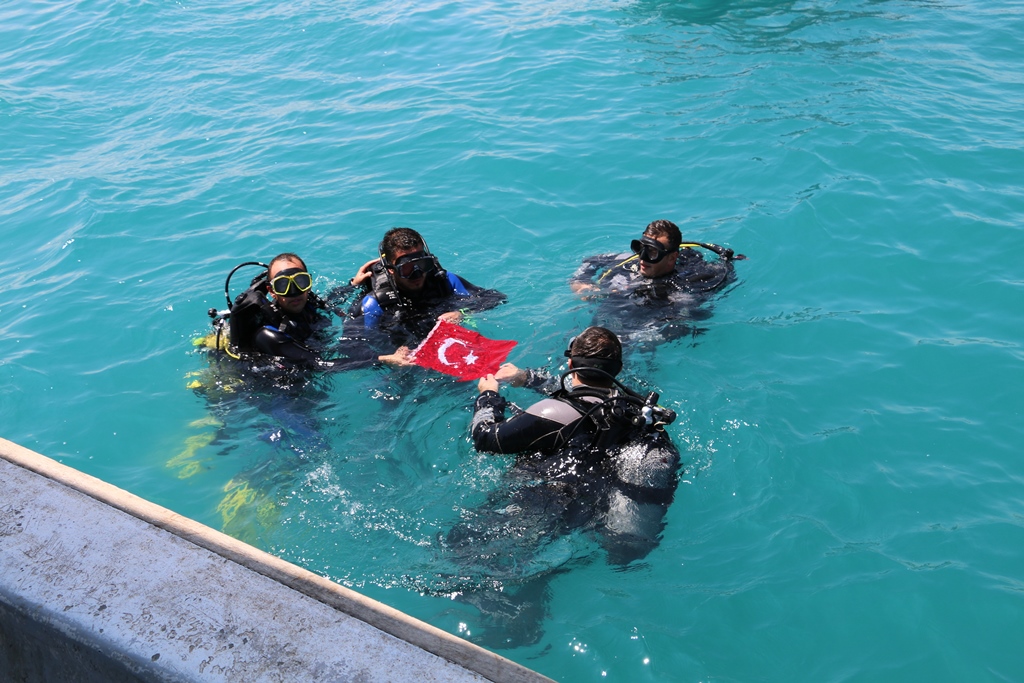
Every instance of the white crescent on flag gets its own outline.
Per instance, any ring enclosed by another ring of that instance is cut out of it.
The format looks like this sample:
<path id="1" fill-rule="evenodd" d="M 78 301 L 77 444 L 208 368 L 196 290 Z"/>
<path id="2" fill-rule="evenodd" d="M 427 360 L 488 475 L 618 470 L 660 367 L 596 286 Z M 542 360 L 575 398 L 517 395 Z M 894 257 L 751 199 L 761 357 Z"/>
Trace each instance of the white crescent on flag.
<path id="1" fill-rule="evenodd" d="M 458 344 L 470 350 L 463 358 L 461 362 L 467 365 L 472 365 L 476 361 L 478 357 L 474 355 L 467 343 L 461 340 L 451 338 L 446 340 L 438 347 L 437 354 L 438 360 L 443 364 L 449 367 L 454 367 L 459 364 L 458 361 L 453 363 L 447 358 L 447 352 L 453 345 Z"/>
<path id="2" fill-rule="evenodd" d="M 456 339 L 447 339 L 438 347 L 437 354 L 438 360 L 443 364 L 450 367 L 454 365 L 447 359 L 446 354 L 447 350 L 454 344 L 460 344 L 464 347 L 468 345 L 461 341 Z"/>

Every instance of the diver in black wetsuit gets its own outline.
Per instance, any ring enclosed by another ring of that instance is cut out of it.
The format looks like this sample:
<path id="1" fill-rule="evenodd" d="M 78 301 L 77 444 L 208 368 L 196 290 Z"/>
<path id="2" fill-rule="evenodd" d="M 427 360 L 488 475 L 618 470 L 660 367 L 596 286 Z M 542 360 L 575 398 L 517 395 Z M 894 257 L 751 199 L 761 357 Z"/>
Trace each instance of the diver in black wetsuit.
<path id="1" fill-rule="evenodd" d="M 485 632 L 473 639 L 492 647 L 514 647 L 537 642 L 541 638 L 550 578 L 569 569 L 567 563 L 578 556 L 579 541 L 569 537 L 576 532 L 594 535 L 605 550 L 610 564 L 624 565 L 647 556 L 658 544 L 665 516 L 678 482 L 680 455 L 663 428 L 675 418 L 674 413 L 657 405 L 658 394 L 641 397 L 614 379 L 622 367 L 622 347 L 617 337 L 605 328 L 591 327 L 572 340 L 566 352 L 570 370 L 557 382 L 544 372 L 522 371 L 510 364 L 502 367 L 497 376 L 516 385 L 560 387 L 549 396 L 506 420 L 506 401 L 499 393 L 495 374 L 480 380 L 470 431 L 474 445 L 480 451 L 516 455 L 516 461 L 506 477 L 507 486 L 499 488 L 479 507 L 460 511 L 460 522 L 438 539 L 443 552 L 440 562 L 453 561 L 459 569 L 443 579 L 438 591 L 478 607 Z"/>
<path id="2" fill-rule="evenodd" d="M 493 374 L 481 380 L 470 432 L 477 450 L 519 455 L 515 469 L 568 497 L 567 509 L 578 522 L 591 516 L 614 562 L 623 563 L 645 556 L 656 545 L 662 517 L 677 485 L 679 455 L 663 428 L 676 418 L 672 412 L 657 405 L 657 393 L 642 398 L 614 379 L 622 367 L 622 347 L 616 335 L 603 327 L 590 327 L 571 341 L 565 355 L 569 358 L 569 373 L 563 375 L 559 390 L 506 421 L 504 414 L 507 401 L 497 393 L 498 382 Z M 544 379 L 543 373 L 525 373 L 508 364 L 500 374 L 519 384 L 525 377 L 535 385 Z M 571 388 L 563 387 L 567 376 Z"/>
<path id="3" fill-rule="evenodd" d="M 207 346 L 220 349 L 237 358 L 260 355 L 273 358 L 282 366 L 324 370 L 344 370 L 370 366 L 378 361 L 407 366 L 408 349 L 399 349 L 393 354 L 377 356 L 365 343 L 346 339 L 331 346 L 325 332 L 331 323 L 326 314 L 333 310 L 331 305 L 311 291 L 312 279 L 303 260 L 294 253 L 282 253 L 274 258 L 264 272 L 253 279 L 251 286 L 230 304 L 228 311 L 219 314 L 211 309 L 217 331 L 212 344 L 208 342 Z M 227 339 L 222 338 L 226 320 L 228 331 Z"/>
<path id="4" fill-rule="evenodd" d="M 498 291 L 480 288 L 457 275 L 444 270 L 419 233 L 409 228 L 393 228 L 386 233 L 379 246 L 380 257 L 364 264 L 352 280 L 352 284 L 363 287 L 364 295 L 350 308 L 349 317 L 361 324 L 368 339 L 385 334 L 394 345 L 412 346 L 421 341 L 429 332 L 440 317 L 456 323 L 462 320 L 463 312 L 485 310 L 504 303 L 505 295 Z"/>
<path id="5" fill-rule="evenodd" d="M 266 264 L 257 262 L 242 263 L 230 272 L 225 283 L 226 311 L 210 310 L 215 331 L 196 343 L 209 349 L 209 366 L 192 374 L 188 387 L 205 400 L 214 432 L 208 435 L 210 445 L 220 445 L 222 454 L 239 446 L 237 434 L 254 432 L 275 451 L 274 457 L 257 459 L 239 472 L 233 472 L 220 505 L 225 531 L 253 542 L 267 518 L 260 511 L 277 509 L 277 504 L 267 505 L 277 485 L 292 486 L 296 458 L 327 457 L 332 443 L 322 429 L 325 412 L 332 408 L 331 378 L 328 372 L 368 367 L 381 362 L 407 366 L 406 349 L 387 356 L 377 356 L 364 340 L 338 339 L 330 317 L 337 302 L 353 289 L 339 288 L 322 299 L 312 291 L 312 278 L 303 260 L 294 253 L 282 253 Z M 231 300 L 231 276 L 245 266 L 257 266 L 261 270 L 244 292 Z M 246 456 L 262 452 L 262 448 L 247 448 Z M 184 461 L 180 467 L 198 467 L 198 463 Z"/>
<path id="6" fill-rule="evenodd" d="M 594 323 L 628 329 L 623 341 L 668 341 L 693 332 L 687 322 L 708 317 L 709 312 L 701 307 L 712 295 L 735 281 L 734 261 L 746 259 L 744 255 L 737 255 L 730 249 L 708 243 L 684 243 L 678 226 L 668 220 L 656 220 L 649 224 L 640 239 L 631 241 L 631 253 L 598 255 L 587 258 L 570 279 L 570 287 L 575 293 L 587 296 L 589 292 L 602 296 L 602 301 Z M 701 247 L 716 254 L 716 259 L 708 260 L 694 247 Z"/>

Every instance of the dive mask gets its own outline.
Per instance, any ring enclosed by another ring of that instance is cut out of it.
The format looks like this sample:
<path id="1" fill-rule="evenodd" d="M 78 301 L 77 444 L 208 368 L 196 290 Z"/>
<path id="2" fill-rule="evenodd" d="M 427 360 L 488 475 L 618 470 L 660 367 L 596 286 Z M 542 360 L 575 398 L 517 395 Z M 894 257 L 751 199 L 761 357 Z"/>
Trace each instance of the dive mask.
<path id="1" fill-rule="evenodd" d="M 282 270 L 279 274 L 270 281 L 270 289 L 276 295 L 282 297 L 293 297 L 298 296 L 310 290 L 312 285 L 311 275 L 307 272 L 297 268 Z"/>
<path id="2" fill-rule="evenodd" d="M 669 249 L 656 240 L 644 235 L 640 240 L 632 240 L 630 246 L 632 252 L 638 256 L 644 262 L 653 264 L 661 261 L 665 256 L 678 250 Z"/>
<path id="3" fill-rule="evenodd" d="M 419 251 L 414 253 L 403 256 L 397 259 L 392 266 L 395 275 L 403 279 L 417 279 L 434 271 L 435 268 L 433 256 L 422 251 Z"/>

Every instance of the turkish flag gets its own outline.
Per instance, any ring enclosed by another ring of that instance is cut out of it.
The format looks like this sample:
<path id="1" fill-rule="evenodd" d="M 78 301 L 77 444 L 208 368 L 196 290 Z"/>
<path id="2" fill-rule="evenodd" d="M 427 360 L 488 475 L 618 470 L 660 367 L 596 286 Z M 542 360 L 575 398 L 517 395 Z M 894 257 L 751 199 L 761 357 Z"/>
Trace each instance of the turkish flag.
<path id="1" fill-rule="evenodd" d="M 505 340 L 493 340 L 446 320 L 439 320 L 429 334 L 413 352 L 411 359 L 417 365 L 457 377 L 461 380 L 477 379 L 496 372 L 517 342 Z"/>

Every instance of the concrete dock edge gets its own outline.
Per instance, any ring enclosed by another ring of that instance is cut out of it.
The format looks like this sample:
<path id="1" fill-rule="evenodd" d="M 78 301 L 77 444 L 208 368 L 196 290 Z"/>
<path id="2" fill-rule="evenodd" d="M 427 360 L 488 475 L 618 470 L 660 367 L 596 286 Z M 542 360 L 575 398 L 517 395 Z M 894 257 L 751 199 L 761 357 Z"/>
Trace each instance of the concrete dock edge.
<path id="1" fill-rule="evenodd" d="M 290 681 L 492 681 L 496 683 L 538 683 L 551 680 L 529 669 L 199 523 L 9 441 L 0 438 L 0 622 L 0 642 L 9 661 L 16 633 L 27 633 L 23 655 L 40 657 L 49 631 L 61 632 L 74 646 L 52 654 L 71 657 L 91 648 L 101 661 L 126 670 L 125 680 L 194 681 Z M 30 621 L 40 632 L 32 639 Z"/>

